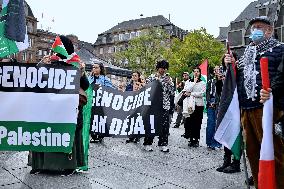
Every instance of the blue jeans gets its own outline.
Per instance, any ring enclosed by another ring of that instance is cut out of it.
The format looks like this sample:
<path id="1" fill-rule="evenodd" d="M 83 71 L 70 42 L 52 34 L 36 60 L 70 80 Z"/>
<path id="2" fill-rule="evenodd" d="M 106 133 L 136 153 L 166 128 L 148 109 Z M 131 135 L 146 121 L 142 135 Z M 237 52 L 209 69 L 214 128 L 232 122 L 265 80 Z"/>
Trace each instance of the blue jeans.
<path id="1" fill-rule="evenodd" d="M 206 143 L 208 147 L 221 147 L 221 144 L 217 142 L 214 138 L 215 133 L 216 129 L 216 109 L 211 107 L 208 107 L 207 111 L 207 115 L 208 119 L 207 120 L 206 137 Z"/>

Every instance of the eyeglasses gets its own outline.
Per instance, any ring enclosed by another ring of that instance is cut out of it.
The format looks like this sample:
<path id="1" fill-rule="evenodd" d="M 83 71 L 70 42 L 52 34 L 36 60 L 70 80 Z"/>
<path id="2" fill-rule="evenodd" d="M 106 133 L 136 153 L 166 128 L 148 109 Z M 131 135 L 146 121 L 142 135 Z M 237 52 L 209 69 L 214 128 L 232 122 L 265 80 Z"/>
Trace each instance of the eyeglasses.
<path id="1" fill-rule="evenodd" d="M 101 67 L 97 66 L 94 66 L 91 68 L 95 69 L 99 69 Z"/>

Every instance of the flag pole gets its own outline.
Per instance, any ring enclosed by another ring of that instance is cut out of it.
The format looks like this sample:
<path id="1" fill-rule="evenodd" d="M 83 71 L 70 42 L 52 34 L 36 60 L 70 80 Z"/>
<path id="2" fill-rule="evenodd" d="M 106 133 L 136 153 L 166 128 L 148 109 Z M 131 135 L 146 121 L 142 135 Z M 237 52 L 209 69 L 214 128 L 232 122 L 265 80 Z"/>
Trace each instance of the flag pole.
<path id="1" fill-rule="evenodd" d="M 245 177 L 246 181 L 247 189 L 250 189 L 248 174 L 247 165 L 246 159 L 246 155 L 244 146 L 245 146 L 243 134 L 243 130 L 241 133 L 242 137 L 242 146 L 241 144 L 242 148 L 243 160 L 244 167 Z M 228 38 L 227 40 L 226 38 L 226 43 L 227 53 L 231 56 L 232 56 L 231 53 L 229 42 Z"/>
<path id="2" fill-rule="evenodd" d="M 244 146 L 245 146 L 244 139 L 244 137 L 242 137 L 242 145 L 243 159 L 244 168 L 245 176 L 246 181 L 247 189 L 250 189 L 249 181 L 247 167 L 246 154 Z M 243 131 L 241 132 L 242 134 L 243 136 Z"/>

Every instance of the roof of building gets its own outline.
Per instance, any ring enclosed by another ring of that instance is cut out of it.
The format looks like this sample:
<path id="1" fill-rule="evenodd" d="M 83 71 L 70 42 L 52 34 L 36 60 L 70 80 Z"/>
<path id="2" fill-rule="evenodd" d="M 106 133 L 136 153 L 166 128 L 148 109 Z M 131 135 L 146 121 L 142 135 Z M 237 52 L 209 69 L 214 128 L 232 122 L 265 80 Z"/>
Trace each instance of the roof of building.
<path id="1" fill-rule="evenodd" d="M 103 64 L 109 74 L 110 73 L 116 75 L 126 76 L 130 76 L 132 72 L 130 70 L 122 68 L 119 67 L 111 64 L 102 59 L 97 57 L 91 52 L 86 48 L 82 47 L 77 53 L 82 61 L 86 64 L 86 68 L 87 70 L 91 70 L 92 64 L 96 63 L 101 64 Z"/>
<path id="2" fill-rule="evenodd" d="M 219 40 L 223 40 L 226 39 L 228 34 L 229 28 L 230 27 L 219 27 L 219 36 L 215 39 Z"/>
<path id="3" fill-rule="evenodd" d="M 123 31 L 139 29 L 150 27 L 161 26 L 171 24 L 171 22 L 163 16 L 161 15 L 157 15 L 159 16 L 155 16 L 143 18 L 126 21 L 123 22 L 118 24 L 110 29 L 102 33 L 103 34 L 119 32 Z"/>
<path id="4" fill-rule="evenodd" d="M 79 40 L 78 43 L 79 48 L 84 48 L 91 52 L 94 52 L 94 48 L 93 44 L 88 42 L 82 41 Z"/>
<path id="5" fill-rule="evenodd" d="M 26 13 L 26 17 L 27 16 L 35 18 L 33 13 L 30 7 L 26 1 L 25 2 L 25 7 L 26 11 L 25 9 Z"/>

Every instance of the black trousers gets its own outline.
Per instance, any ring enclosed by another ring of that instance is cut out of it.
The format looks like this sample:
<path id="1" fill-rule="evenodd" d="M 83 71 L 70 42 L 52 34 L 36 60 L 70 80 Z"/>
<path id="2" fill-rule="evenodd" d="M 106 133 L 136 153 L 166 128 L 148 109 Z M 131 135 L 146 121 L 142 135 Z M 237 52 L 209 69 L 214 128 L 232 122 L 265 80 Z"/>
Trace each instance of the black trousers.
<path id="1" fill-rule="evenodd" d="M 159 136 L 158 146 L 167 146 L 168 144 L 169 129 L 170 123 L 169 121 L 170 119 L 169 111 L 168 110 L 164 110 L 161 112 L 162 114 L 161 128 Z M 152 145 L 154 137 L 146 137 L 145 136 L 143 145 Z"/>
<path id="2" fill-rule="evenodd" d="M 195 110 L 190 116 L 185 119 L 184 128 L 185 126 L 185 138 L 192 140 L 199 140 L 200 138 L 200 132 L 203 116 L 203 114 L 204 106 L 195 106 Z"/>

